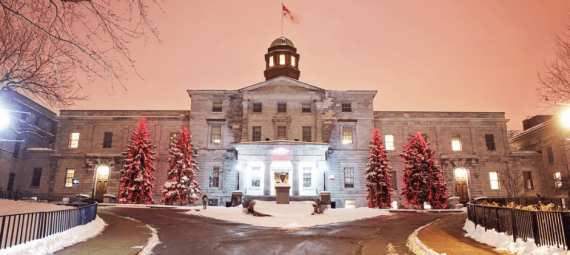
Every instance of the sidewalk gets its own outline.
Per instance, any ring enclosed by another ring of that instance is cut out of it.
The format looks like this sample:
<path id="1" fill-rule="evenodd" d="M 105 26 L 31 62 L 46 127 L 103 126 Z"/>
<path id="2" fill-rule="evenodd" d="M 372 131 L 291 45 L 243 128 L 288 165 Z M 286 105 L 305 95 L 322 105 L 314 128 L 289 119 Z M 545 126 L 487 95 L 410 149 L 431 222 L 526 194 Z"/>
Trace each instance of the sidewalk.
<path id="1" fill-rule="evenodd" d="M 114 254 L 121 255 L 136 254 L 143 249 L 151 236 L 151 231 L 146 225 L 141 222 L 118 216 L 107 212 L 101 207 L 98 211 L 98 216 L 104 220 L 107 225 L 101 234 L 93 238 L 62 250 L 54 253 L 58 255 L 69 254 Z"/>
<path id="2" fill-rule="evenodd" d="M 495 250 L 494 248 L 478 242 L 468 237 L 464 237 L 465 231 L 462 229 L 467 218 L 467 214 L 463 213 L 446 217 L 432 223 L 420 230 L 417 237 L 424 245 L 438 253 L 445 253 L 449 255 L 456 254 L 468 255 L 491 254 L 512 254 L 505 251 Z"/>

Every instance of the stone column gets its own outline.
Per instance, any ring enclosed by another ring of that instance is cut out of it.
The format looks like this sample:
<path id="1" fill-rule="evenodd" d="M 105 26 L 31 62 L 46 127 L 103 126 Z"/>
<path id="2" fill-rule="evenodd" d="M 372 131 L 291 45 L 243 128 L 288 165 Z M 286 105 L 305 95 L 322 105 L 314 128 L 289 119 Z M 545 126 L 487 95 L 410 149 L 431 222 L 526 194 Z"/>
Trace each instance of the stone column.
<path id="1" fill-rule="evenodd" d="M 273 180 L 271 177 L 270 170 L 270 166 L 272 162 L 273 161 L 264 161 L 265 166 L 264 183 L 264 195 L 270 195 L 271 183 Z"/>
<path id="2" fill-rule="evenodd" d="M 248 142 L 248 116 L 249 102 L 247 101 L 243 101 L 242 104 L 243 108 L 242 123 L 241 127 L 242 133 L 241 142 Z"/>
<path id="3" fill-rule="evenodd" d="M 292 179 L 290 175 L 290 178 L 288 179 L 292 180 L 293 195 L 295 196 L 299 196 L 299 186 L 300 188 L 299 181 L 299 162 L 297 159 L 296 161 L 292 161 L 293 169 L 291 173 L 292 175 Z"/>
<path id="4" fill-rule="evenodd" d="M 322 136 L 322 118 L 321 120 L 322 112 L 322 102 L 315 102 L 316 110 L 315 126 L 316 130 L 316 142 L 319 143 L 323 143 Z"/>

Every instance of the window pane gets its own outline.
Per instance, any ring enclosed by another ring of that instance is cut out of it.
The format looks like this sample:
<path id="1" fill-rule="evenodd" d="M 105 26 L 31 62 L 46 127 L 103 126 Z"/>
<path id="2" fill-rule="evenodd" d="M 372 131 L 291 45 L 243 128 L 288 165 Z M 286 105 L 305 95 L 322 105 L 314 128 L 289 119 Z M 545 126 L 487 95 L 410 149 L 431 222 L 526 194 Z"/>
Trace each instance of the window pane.
<path id="1" fill-rule="evenodd" d="M 112 137 L 113 133 L 111 132 L 105 132 L 104 135 L 103 148 L 111 148 L 112 146 Z"/>
<path id="2" fill-rule="evenodd" d="M 342 103 L 342 112 L 351 112 L 351 104 L 349 103 Z"/>
<path id="3" fill-rule="evenodd" d="M 460 151 L 462 150 L 461 139 L 460 140 L 460 135 L 457 134 L 452 136 L 452 150 L 455 151 Z"/>
<path id="4" fill-rule="evenodd" d="M 211 137 L 211 143 L 221 143 L 221 126 L 212 126 Z"/>
<path id="5" fill-rule="evenodd" d="M 495 149 L 494 135 L 492 134 L 486 134 L 485 137 L 487 149 L 490 150 L 494 151 Z"/>
<path id="6" fill-rule="evenodd" d="M 309 188 L 313 185 L 311 185 L 312 182 L 311 169 L 310 167 L 308 168 L 303 168 L 303 187 L 308 188 Z"/>
<path id="7" fill-rule="evenodd" d="M 287 140 L 286 126 L 278 126 L 277 129 L 277 140 Z"/>
<path id="8" fill-rule="evenodd" d="M 261 126 L 253 126 L 252 129 L 252 141 L 261 141 Z"/>
<path id="9" fill-rule="evenodd" d="M 215 112 L 222 112 L 222 102 L 214 102 L 213 105 L 212 111 Z"/>
<path id="10" fill-rule="evenodd" d="M 311 105 L 309 104 L 302 104 L 302 113 L 310 113 L 311 111 Z"/>
<path id="11" fill-rule="evenodd" d="M 386 150 L 395 150 L 394 144 L 394 140 L 393 135 L 385 135 L 385 144 Z"/>
<path id="12" fill-rule="evenodd" d="M 285 113 L 286 111 L 286 103 L 278 103 L 278 110 L 277 112 L 281 113 Z"/>
<path id="13" fill-rule="evenodd" d="M 291 56 L 291 66 L 295 66 L 295 56 Z"/>
<path id="14" fill-rule="evenodd" d="M 345 202 L 345 208 L 355 208 L 355 200 L 353 199 L 347 199 Z"/>
<path id="15" fill-rule="evenodd" d="M 260 103 L 254 103 L 253 106 L 253 112 L 262 112 L 262 104 Z"/>
<path id="16" fill-rule="evenodd" d="M 219 187 L 219 172 L 220 168 L 218 167 L 211 167 L 210 170 L 210 187 Z"/>
<path id="17" fill-rule="evenodd" d="M 489 172 L 490 180 L 491 189 L 495 190 L 499 189 L 499 184 L 498 173 L 496 172 Z"/>
<path id="18" fill-rule="evenodd" d="M 344 187 L 347 188 L 353 188 L 354 186 L 354 168 L 350 167 L 345 167 L 344 170 Z"/>
<path id="19" fill-rule="evenodd" d="M 79 138 L 80 133 L 73 133 L 71 134 L 70 143 L 70 148 L 78 148 L 78 144 Z"/>
<path id="20" fill-rule="evenodd" d="M 39 187 L 40 183 L 42 168 L 34 168 L 33 176 L 32 178 L 32 182 L 31 186 L 38 187 Z"/>
<path id="21" fill-rule="evenodd" d="M 343 138 L 342 143 L 345 144 L 352 144 L 352 128 L 350 127 L 343 127 Z"/>
<path id="22" fill-rule="evenodd" d="M 72 187 L 72 179 L 74 176 L 74 169 L 67 169 L 66 175 L 65 186 L 66 187 Z"/>
<path id="23" fill-rule="evenodd" d="M 261 174 L 260 167 L 252 167 L 252 182 L 251 186 L 254 187 L 260 187 Z"/>
<path id="24" fill-rule="evenodd" d="M 274 58 L 275 57 L 271 56 L 269 58 L 269 66 L 272 67 L 274 66 Z"/>
<path id="25" fill-rule="evenodd" d="M 555 184 L 556 188 L 560 188 L 562 187 L 562 183 L 561 174 L 560 172 L 556 172 L 554 175 L 555 179 Z"/>
<path id="26" fill-rule="evenodd" d="M 310 126 L 308 127 L 303 127 L 302 132 L 303 132 L 302 136 L 303 134 L 303 141 L 306 142 L 312 142 L 311 132 L 311 128 Z"/>
<path id="27" fill-rule="evenodd" d="M 528 190 L 534 190 L 533 182 L 532 177 L 532 173 L 529 171 L 523 171 L 523 176 L 525 189 Z"/>
<path id="28" fill-rule="evenodd" d="M 280 65 L 285 65 L 285 56 L 286 55 L 282 54 L 280 56 Z"/>

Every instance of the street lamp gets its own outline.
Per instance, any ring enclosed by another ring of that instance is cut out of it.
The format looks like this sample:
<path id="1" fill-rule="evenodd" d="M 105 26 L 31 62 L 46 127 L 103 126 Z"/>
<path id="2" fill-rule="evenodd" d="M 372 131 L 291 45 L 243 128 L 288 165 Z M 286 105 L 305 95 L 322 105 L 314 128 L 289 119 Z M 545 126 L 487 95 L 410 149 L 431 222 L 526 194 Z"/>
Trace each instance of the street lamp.
<path id="1" fill-rule="evenodd" d="M 10 121 L 10 117 L 9 112 L 20 113 L 31 115 L 31 112 L 27 112 L 10 110 L 2 109 L 0 107 L 0 130 L 1 130 L 8 125 Z M 25 142 L 25 140 L 11 140 L 5 139 L 0 137 L 0 142 Z"/>
<path id="2" fill-rule="evenodd" d="M 570 108 L 566 108 L 560 113 L 559 117 L 563 125 L 570 128 Z"/>

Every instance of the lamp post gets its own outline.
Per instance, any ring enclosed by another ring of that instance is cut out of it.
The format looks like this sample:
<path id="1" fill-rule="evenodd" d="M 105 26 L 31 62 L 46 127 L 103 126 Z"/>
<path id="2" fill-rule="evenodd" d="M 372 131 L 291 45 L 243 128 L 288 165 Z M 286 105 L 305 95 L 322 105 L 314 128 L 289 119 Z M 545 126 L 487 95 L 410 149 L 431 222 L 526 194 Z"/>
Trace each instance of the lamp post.
<path id="1" fill-rule="evenodd" d="M 31 115 L 31 112 L 27 112 L 11 110 L 1 109 L 0 107 L 0 130 L 2 129 L 9 124 L 11 115 L 10 117 L 9 112 L 20 113 Z M 0 137 L 0 142 L 25 142 L 25 140 L 13 140 L 5 139 Z"/>
<path id="2" fill-rule="evenodd" d="M 566 128 L 570 128 L 570 107 L 568 107 L 562 111 L 559 115 L 559 118 L 562 123 Z M 565 148 L 565 142 L 570 139 L 565 137 L 562 140 L 562 144 L 564 153 L 565 163 L 567 170 L 568 174 L 570 174 L 570 169 L 568 166 L 567 152 Z M 555 102 L 555 104 L 559 105 L 570 106 L 570 104 L 564 103 Z"/>

